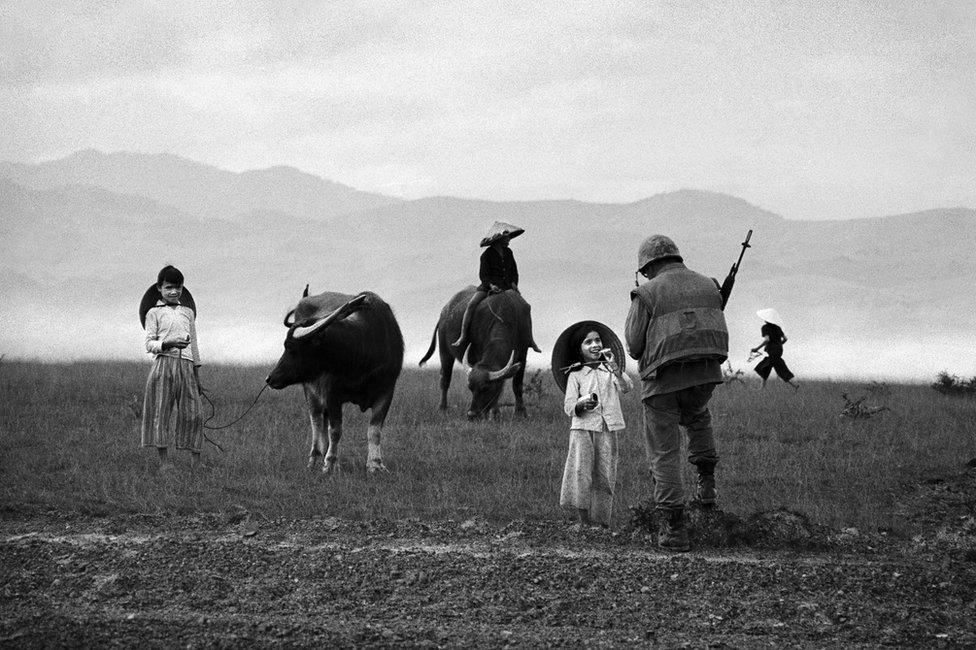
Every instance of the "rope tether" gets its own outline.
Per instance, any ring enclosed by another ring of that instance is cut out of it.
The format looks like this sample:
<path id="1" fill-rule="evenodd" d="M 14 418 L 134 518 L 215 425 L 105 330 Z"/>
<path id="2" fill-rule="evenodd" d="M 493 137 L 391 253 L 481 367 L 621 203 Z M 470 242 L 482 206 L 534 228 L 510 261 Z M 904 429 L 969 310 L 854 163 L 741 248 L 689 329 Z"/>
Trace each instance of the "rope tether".
<path id="1" fill-rule="evenodd" d="M 209 426 L 208 424 L 216 415 L 216 408 L 214 403 L 206 392 L 201 391 L 201 395 L 207 400 L 211 408 L 211 414 L 203 423 L 204 428 L 210 430 L 219 430 L 227 428 L 237 423 L 245 417 L 252 409 L 256 404 L 263 393 L 269 386 L 265 384 L 251 403 L 241 415 L 229 423 L 221 426 Z M 204 438 L 222 452 L 224 451 L 219 445 L 204 434 Z"/>

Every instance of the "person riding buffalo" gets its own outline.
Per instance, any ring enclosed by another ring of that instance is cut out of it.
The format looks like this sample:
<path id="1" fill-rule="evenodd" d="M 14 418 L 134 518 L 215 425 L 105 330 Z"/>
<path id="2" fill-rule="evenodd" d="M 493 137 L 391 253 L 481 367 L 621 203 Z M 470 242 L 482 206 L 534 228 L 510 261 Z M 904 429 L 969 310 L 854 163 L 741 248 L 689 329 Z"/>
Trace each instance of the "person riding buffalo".
<path id="1" fill-rule="evenodd" d="M 481 241 L 479 246 L 487 248 L 481 255 L 479 273 L 480 284 L 468 303 L 463 314 L 460 335 L 451 345 L 461 354 L 467 345 L 471 317 L 478 305 L 488 294 L 511 290 L 518 292 L 519 272 L 513 253 L 509 245 L 512 239 L 524 233 L 524 229 L 507 223 L 497 221 L 492 224 L 486 236 Z M 530 345 L 535 352 L 542 352 L 533 340 Z"/>

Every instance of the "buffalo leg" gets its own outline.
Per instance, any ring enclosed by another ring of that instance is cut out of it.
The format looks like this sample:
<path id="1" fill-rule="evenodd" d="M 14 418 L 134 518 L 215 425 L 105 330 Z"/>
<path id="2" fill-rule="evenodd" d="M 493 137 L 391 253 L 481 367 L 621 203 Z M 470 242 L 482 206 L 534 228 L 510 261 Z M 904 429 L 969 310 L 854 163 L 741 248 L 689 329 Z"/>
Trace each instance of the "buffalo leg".
<path id="1" fill-rule="evenodd" d="M 452 368 L 448 367 L 449 368 L 442 367 L 440 380 L 441 398 L 439 406 L 439 410 L 444 411 L 448 410 L 448 406 L 447 397 L 452 377 Z M 450 363 L 453 367 L 453 358 Z"/>
<path id="2" fill-rule="evenodd" d="M 338 455 L 338 447 L 342 432 L 342 409 L 341 404 L 330 404 L 328 410 L 328 433 L 329 441 L 328 448 L 322 470 L 325 474 L 339 470 Z"/>
<path id="3" fill-rule="evenodd" d="M 517 355 L 517 360 L 521 365 L 512 378 L 512 388 L 515 401 L 515 414 L 523 416 L 527 414 L 523 399 L 523 387 L 527 353 L 527 349 L 522 349 Z"/>
<path id="4" fill-rule="evenodd" d="M 305 385 L 305 393 L 311 428 L 311 445 L 307 465 L 308 469 L 314 469 L 320 457 L 325 454 L 325 436 L 327 412 L 324 401 Z"/>
<path id="5" fill-rule="evenodd" d="M 392 401 L 392 392 L 383 396 L 373 404 L 370 410 L 370 418 L 367 431 L 367 444 L 368 448 L 366 465 L 367 473 L 373 473 L 378 471 L 385 472 L 389 471 L 382 460 L 381 439 L 383 426 Z"/>
<path id="6" fill-rule="evenodd" d="M 448 403 L 447 398 L 452 379 L 453 367 L 456 360 L 447 343 L 447 335 L 439 332 L 440 340 L 439 349 L 439 353 L 441 365 L 440 373 L 440 378 L 441 400 L 439 408 L 443 412 L 448 409 Z"/>

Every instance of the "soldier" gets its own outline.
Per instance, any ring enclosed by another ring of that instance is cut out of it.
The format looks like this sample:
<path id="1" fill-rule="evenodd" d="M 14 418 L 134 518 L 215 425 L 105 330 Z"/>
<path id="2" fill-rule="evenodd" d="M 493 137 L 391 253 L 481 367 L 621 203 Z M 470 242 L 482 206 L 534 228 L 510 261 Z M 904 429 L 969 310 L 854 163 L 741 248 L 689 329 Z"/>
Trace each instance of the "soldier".
<path id="1" fill-rule="evenodd" d="M 638 250 L 638 272 L 649 280 L 631 292 L 632 303 L 626 320 L 625 337 L 630 356 L 638 360 L 642 386 L 645 437 L 654 485 L 654 499 L 659 521 L 658 542 L 662 548 L 686 552 L 690 547 L 684 518 L 685 494 L 682 483 L 680 459 L 681 443 L 679 425 L 685 427 L 688 437 L 688 461 L 696 466 L 698 474 L 697 498 L 703 505 L 712 506 L 716 500 L 714 472 L 718 460 L 708 403 L 715 386 L 723 382 L 721 367 L 728 355 L 728 332 L 722 308 L 727 299 L 716 281 L 686 268 L 676 245 L 668 237 L 657 235 L 645 239 Z"/>

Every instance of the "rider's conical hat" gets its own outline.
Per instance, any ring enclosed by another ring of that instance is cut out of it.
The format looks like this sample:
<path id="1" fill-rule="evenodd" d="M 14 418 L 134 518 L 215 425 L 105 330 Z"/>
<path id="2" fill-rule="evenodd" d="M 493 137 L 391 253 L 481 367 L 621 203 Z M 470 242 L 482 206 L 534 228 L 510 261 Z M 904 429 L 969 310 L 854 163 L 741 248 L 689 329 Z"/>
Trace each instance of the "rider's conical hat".
<path id="1" fill-rule="evenodd" d="M 756 313 L 758 317 L 767 322 L 781 326 L 783 325 L 783 319 L 775 308 L 765 308 L 757 311 Z"/>
<path id="2" fill-rule="evenodd" d="M 481 241 L 479 246 L 484 247 L 489 246 L 494 242 L 499 239 L 506 236 L 511 239 L 524 233 L 524 229 L 514 225 L 505 222 L 495 221 L 489 229 L 488 233 Z"/>
<path id="3" fill-rule="evenodd" d="M 583 336 L 590 331 L 597 331 L 604 345 L 613 351 L 614 361 L 625 371 L 626 357 L 623 345 L 615 333 L 607 326 L 597 321 L 589 320 L 584 320 L 570 326 L 560 334 L 553 346 L 551 365 L 551 369 L 555 382 L 561 391 L 565 393 L 567 382 L 567 374 L 572 371 L 571 366 L 578 361 L 578 355 L 575 350 L 571 349 L 579 333 Z"/>
<path id="4" fill-rule="evenodd" d="M 162 299 L 161 295 L 156 284 L 152 284 L 145 292 L 140 302 L 139 309 L 139 317 L 142 327 L 145 328 L 145 322 L 146 316 L 149 310 L 156 305 L 158 301 Z M 179 302 L 182 305 L 190 308 L 194 313 L 194 318 L 197 313 L 195 302 L 189 290 L 184 286 Z"/>

